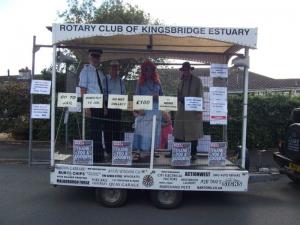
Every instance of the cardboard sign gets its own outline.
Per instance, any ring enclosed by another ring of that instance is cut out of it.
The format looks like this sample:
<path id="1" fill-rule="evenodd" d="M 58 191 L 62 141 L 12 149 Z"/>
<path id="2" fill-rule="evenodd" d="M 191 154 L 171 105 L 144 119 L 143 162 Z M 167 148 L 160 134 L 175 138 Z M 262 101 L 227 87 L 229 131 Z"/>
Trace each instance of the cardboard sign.
<path id="1" fill-rule="evenodd" d="M 57 107 L 77 107 L 77 94 L 75 93 L 58 93 L 58 96 Z"/>
<path id="2" fill-rule="evenodd" d="M 203 98 L 201 97 L 185 97 L 185 111 L 203 111 Z"/>
<path id="3" fill-rule="evenodd" d="M 32 109 L 31 118 L 34 119 L 50 119 L 50 104 L 32 104 Z"/>
<path id="4" fill-rule="evenodd" d="M 226 64 L 211 64 L 210 72 L 210 76 L 213 77 L 227 78 L 228 76 L 228 65 Z"/>
<path id="5" fill-rule="evenodd" d="M 226 164 L 227 147 L 227 143 L 225 142 L 212 142 L 208 153 L 208 165 L 211 166 L 225 166 Z"/>
<path id="6" fill-rule="evenodd" d="M 91 140 L 73 140 L 73 164 L 90 165 L 94 164 L 93 163 L 93 141 Z"/>
<path id="7" fill-rule="evenodd" d="M 103 95 L 101 94 L 84 94 L 83 99 L 83 108 L 102 108 L 103 106 Z"/>
<path id="8" fill-rule="evenodd" d="M 112 144 L 112 165 L 128 165 L 128 166 L 132 164 L 132 143 L 128 141 L 113 141 Z"/>
<path id="9" fill-rule="evenodd" d="M 153 96 L 136 95 L 134 95 L 133 98 L 133 110 L 152 110 L 153 108 Z"/>
<path id="10" fill-rule="evenodd" d="M 31 89 L 30 93 L 33 94 L 37 94 L 48 95 L 50 94 L 51 82 L 52 81 L 44 80 L 32 80 L 31 85 Z"/>
<path id="11" fill-rule="evenodd" d="M 127 110 L 128 108 L 128 95 L 109 95 L 108 98 L 108 108 L 113 109 L 118 109 Z"/>
<path id="12" fill-rule="evenodd" d="M 166 111 L 177 111 L 177 97 L 167 96 L 159 96 L 159 110 Z"/>
<path id="13" fill-rule="evenodd" d="M 191 143 L 185 142 L 175 142 L 173 143 L 172 152 L 172 166 L 190 166 L 191 158 Z"/>

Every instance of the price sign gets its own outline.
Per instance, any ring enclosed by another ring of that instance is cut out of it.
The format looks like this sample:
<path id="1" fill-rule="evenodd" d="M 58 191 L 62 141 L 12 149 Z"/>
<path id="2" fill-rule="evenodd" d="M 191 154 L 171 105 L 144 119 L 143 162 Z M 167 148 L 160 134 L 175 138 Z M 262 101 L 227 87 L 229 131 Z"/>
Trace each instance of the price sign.
<path id="1" fill-rule="evenodd" d="M 58 93 L 58 96 L 57 107 L 76 107 L 77 105 L 77 94 L 75 93 Z"/>
<path id="2" fill-rule="evenodd" d="M 133 98 L 133 110 L 152 110 L 153 108 L 153 96 L 136 95 L 134 95 Z"/>

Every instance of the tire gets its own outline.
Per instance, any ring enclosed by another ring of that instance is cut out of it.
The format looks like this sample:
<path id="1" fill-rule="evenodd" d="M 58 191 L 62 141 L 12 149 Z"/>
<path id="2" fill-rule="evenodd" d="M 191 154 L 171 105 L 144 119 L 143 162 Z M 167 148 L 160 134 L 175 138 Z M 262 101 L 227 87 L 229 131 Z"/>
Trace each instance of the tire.
<path id="1" fill-rule="evenodd" d="M 300 184 L 300 178 L 294 176 L 289 174 L 286 175 L 295 183 L 298 184 Z"/>
<path id="2" fill-rule="evenodd" d="M 183 195 L 181 191 L 162 190 L 157 190 L 159 191 L 151 191 L 150 195 L 152 201 L 157 208 L 166 209 L 170 209 L 178 207 L 181 203 L 183 198 Z"/>
<path id="3" fill-rule="evenodd" d="M 113 208 L 115 207 L 119 207 L 125 204 L 127 199 L 127 190 L 125 189 L 106 188 L 98 188 L 95 190 L 96 198 L 97 202 L 101 203 L 104 206 Z"/>

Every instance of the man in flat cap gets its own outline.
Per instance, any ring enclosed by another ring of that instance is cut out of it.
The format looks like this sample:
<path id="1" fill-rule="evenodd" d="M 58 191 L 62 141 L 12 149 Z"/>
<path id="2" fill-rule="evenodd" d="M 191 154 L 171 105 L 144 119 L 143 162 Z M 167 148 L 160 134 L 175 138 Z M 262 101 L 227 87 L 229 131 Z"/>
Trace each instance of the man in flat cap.
<path id="1" fill-rule="evenodd" d="M 179 83 L 177 91 L 178 91 L 178 110 L 176 113 L 174 127 L 173 135 L 175 139 L 174 142 L 191 142 L 191 150 L 192 160 L 196 159 L 198 139 L 202 137 L 203 135 L 202 112 L 194 111 L 185 111 L 185 107 L 184 98 L 187 97 L 203 97 L 203 87 L 202 82 L 199 78 L 192 74 L 194 67 L 191 66 L 189 62 L 184 62 L 179 70 L 181 71 L 181 79 Z"/>
<path id="2" fill-rule="evenodd" d="M 101 49 L 90 49 L 88 58 L 89 64 L 84 65 L 84 66 L 80 73 L 80 77 L 79 86 L 81 90 L 81 95 L 88 94 L 104 94 L 107 92 L 105 84 L 105 77 L 101 71 L 99 70 L 100 62 L 102 51 Z M 104 158 L 104 154 L 102 142 L 102 137 L 103 123 L 102 119 L 105 113 L 105 104 L 103 104 L 104 109 L 96 108 L 86 109 L 86 117 L 90 118 L 91 138 L 93 141 L 93 154 L 94 162 L 101 162 Z"/>

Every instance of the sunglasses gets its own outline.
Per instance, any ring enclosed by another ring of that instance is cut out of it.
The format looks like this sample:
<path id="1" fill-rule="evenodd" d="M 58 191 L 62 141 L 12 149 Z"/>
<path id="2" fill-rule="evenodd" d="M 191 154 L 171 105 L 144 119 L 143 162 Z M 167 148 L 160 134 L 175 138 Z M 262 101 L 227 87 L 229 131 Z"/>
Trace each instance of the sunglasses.
<path id="1" fill-rule="evenodd" d="M 100 54 L 97 54 L 93 53 L 92 52 L 91 57 L 96 58 L 100 58 Z"/>

